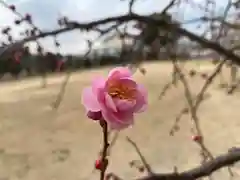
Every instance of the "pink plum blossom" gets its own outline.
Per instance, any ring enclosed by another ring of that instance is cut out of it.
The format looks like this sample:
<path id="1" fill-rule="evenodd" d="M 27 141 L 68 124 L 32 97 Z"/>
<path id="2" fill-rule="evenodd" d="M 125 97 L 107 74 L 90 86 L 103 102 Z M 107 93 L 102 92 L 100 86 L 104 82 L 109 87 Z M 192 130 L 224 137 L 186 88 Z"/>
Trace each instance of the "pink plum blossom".
<path id="1" fill-rule="evenodd" d="M 82 93 L 82 103 L 87 111 L 88 117 L 94 120 L 97 118 L 105 120 L 111 129 L 120 130 L 126 128 L 131 125 L 133 125 L 134 119 L 134 114 L 142 112 L 146 110 L 147 104 L 147 92 L 145 88 L 140 84 L 133 80 L 132 73 L 129 68 L 123 67 L 117 67 L 110 71 L 107 78 L 99 77 L 95 78 L 92 82 L 91 86 L 84 89 Z M 91 116 L 88 115 L 91 114 Z"/>

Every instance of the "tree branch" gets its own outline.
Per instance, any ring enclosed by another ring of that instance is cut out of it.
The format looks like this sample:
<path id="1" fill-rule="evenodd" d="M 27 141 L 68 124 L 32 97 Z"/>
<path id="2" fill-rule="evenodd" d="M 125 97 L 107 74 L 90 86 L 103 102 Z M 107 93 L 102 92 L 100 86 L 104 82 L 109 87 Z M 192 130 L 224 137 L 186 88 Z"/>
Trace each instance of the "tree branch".
<path id="1" fill-rule="evenodd" d="M 159 174 L 157 174 L 141 178 L 137 179 L 140 180 L 194 180 L 198 178 L 208 176 L 215 171 L 220 169 L 226 166 L 232 165 L 238 161 L 240 160 L 240 148 L 234 148 L 234 150 L 230 150 L 228 153 L 221 155 L 217 157 L 212 160 L 205 163 L 204 164 L 192 169 L 179 173 Z"/>
<path id="2" fill-rule="evenodd" d="M 48 32 L 42 33 L 36 36 L 34 36 L 18 41 L 11 46 L 13 46 L 26 43 L 26 42 L 33 41 L 37 39 L 46 37 L 47 36 L 55 35 L 67 32 L 75 29 L 90 30 L 100 25 L 115 22 L 121 23 L 131 21 L 133 20 L 143 22 L 149 24 L 154 24 L 162 28 L 166 28 L 175 31 L 181 35 L 186 37 L 193 41 L 199 43 L 202 47 L 211 49 L 224 56 L 228 59 L 229 59 L 238 65 L 240 65 L 240 57 L 235 54 L 234 52 L 223 47 L 217 43 L 208 40 L 195 34 L 190 32 L 184 28 L 178 27 L 172 24 L 170 24 L 163 20 L 156 20 L 148 16 L 142 16 L 135 14 L 130 14 L 126 15 L 111 17 L 94 21 L 87 23 L 68 22 L 67 27 L 55 30 Z"/>

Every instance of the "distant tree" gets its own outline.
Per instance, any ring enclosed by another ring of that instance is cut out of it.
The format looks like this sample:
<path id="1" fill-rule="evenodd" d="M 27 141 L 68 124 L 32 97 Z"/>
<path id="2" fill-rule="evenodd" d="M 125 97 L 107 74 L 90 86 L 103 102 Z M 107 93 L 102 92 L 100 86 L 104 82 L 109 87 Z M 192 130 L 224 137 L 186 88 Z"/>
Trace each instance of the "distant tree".
<path id="1" fill-rule="evenodd" d="M 3 46 L 1 47 L 0 48 L 0 52 L 2 55 L 1 59 L 0 60 L 0 76 L 2 77 L 5 73 L 9 73 L 16 78 L 18 78 L 18 76 L 21 72 L 21 71 L 25 70 L 28 72 L 29 72 L 29 68 L 28 67 L 23 65 L 22 60 L 23 59 L 28 56 L 30 55 L 29 51 L 27 47 L 20 46 L 16 46 L 12 48 L 8 49 L 7 49 Z"/>

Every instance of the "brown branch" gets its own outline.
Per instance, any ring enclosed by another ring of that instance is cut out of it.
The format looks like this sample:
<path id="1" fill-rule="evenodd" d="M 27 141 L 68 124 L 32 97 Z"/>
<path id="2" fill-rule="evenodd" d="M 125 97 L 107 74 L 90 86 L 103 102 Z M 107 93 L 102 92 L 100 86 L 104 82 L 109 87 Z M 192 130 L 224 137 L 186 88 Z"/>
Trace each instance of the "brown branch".
<path id="1" fill-rule="evenodd" d="M 153 171 L 151 167 L 148 163 L 144 156 L 142 154 L 136 143 L 128 137 L 126 137 L 127 141 L 133 146 L 140 158 L 142 163 L 143 163 L 144 167 L 144 169 L 145 167 L 148 173 L 149 174 L 153 174 Z"/>
<path id="2" fill-rule="evenodd" d="M 163 14 L 167 12 L 171 7 L 173 7 L 176 1 L 177 0 L 171 0 L 168 5 L 164 8 L 162 12 Z"/>
<path id="3" fill-rule="evenodd" d="M 230 28 L 238 30 L 240 29 L 240 23 L 235 22 L 237 23 L 232 23 L 225 20 L 221 17 L 210 18 L 208 17 L 203 17 L 198 20 L 202 19 L 200 20 L 207 21 L 218 22 L 224 25 L 225 25 Z"/>
<path id="4" fill-rule="evenodd" d="M 109 145 L 108 140 L 108 126 L 106 121 L 104 120 L 100 120 L 100 124 L 102 128 L 103 134 L 103 145 L 101 157 L 101 162 L 103 166 L 102 166 L 100 174 L 100 180 L 104 180 L 105 176 L 105 174 L 108 164 L 107 154 Z"/>
<path id="5" fill-rule="evenodd" d="M 161 92 L 158 98 L 159 98 L 160 101 L 165 95 L 168 90 L 172 87 L 173 83 L 173 79 L 171 79 L 171 81 L 165 84 L 164 87 L 163 87 Z"/>
<path id="6" fill-rule="evenodd" d="M 195 180 L 195 179 L 203 177 L 208 176 L 214 172 L 226 166 L 230 166 L 237 162 L 238 161 L 240 161 L 240 148 L 236 148 L 235 150 L 232 150 L 225 154 L 219 156 L 195 168 L 182 172 L 178 173 L 174 172 L 175 173 L 161 174 L 154 174 L 154 175 L 141 178 L 137 179 L 140 180 Z"/>
<path id="7" fill-rule="evenodd" d="M 119 16 L 113 17 L 111 17 L 90 22 L 89 23 L 85 23 L 69 22 L 67 27 L 55 30 L 48 32 L 42 33 L 36 36 L 34 36 L 18 41 L 11 46 L 13 46 L 17 44 L 23 44 L 30 41 L 33 41 L 39 38 L 43 38 L 47 36 L 55 35 L 67 32 L 72 30 L 77 29 L 89 30 L 98 26 L 99 25 L 107 24 L 108 23 L 117 22 L 119 23 L 133 21 L 131 20 L 140 21 L 149 24 L 154 24 L 157 26 L 164 28 L 168 28 L 174 31 L 175 31 L 181 35 L 186 37 L 193 41 L 197 42 L 198 43 L 205 48 L 209 48 L 224 56 L 228 59 L 229 59 L 240 66 L 240 57 L 232 51 L 225 48 L 217 43 L 210 41 L 191 32 L 183 28 L 170 24 L 163 20 L 156 20 L 148 16 L 142 16 L 135 14 L 128 15 L 130 14 L 126 15 Z"/>
<path id="8" fill-rule="evenodd" d="M 188 105 L 188 107 L 190 111 L 191 117 L 193 121 L 196 131 L 197 135 L 201 136 L 202 137 L 201 141 L 198 142 L 198 144 L 201 148 L 201 153 L 203 157 L 203 161 L 206 161 L 208 157 L 209 158 L 213 159 L 213 155 L 211 153 L 207 148 L 204 143 L 202 132 L 199 123 L 199 118 L 198 118 L 196 109 L 194 107 L 194 101 L 193 96 L 186 78 L 185 77 L 180 68 L 177 64 L 173 62 L 178 74 L 179 74 L 180 81 L 181 81 L 184 87 L 184 94 L 186 98 Z"/>
<path id="9" fill-rule="evenodd" d="M 194 108 L 197 110 L 198 109 L 200 104 L 204 98 L 204 94 L 207 90 L 209 86 L 213 81 L 215 77 L 219 74 L 222 68 L 226 61 L 226 59 L 225 59 L 221 62 L 220 62 L 216 68 L 205 82 L 203 86 L 202 87 L 202 88 L 198 94 L 196 99 Z"/>

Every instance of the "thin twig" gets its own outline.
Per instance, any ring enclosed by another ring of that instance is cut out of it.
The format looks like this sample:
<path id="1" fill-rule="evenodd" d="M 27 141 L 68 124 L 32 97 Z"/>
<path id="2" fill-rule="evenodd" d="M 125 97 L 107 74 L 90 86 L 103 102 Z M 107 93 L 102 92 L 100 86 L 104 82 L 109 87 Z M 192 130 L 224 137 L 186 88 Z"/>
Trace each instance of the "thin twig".
<path id="1" fill-rule="evenodd" d="M 109 145 L 108 140 L 108 126 L 106 121 L 103 120 L 99 123 L 101 123 L 101 125 L 103 133 L 103 146 L 102 151 L 101 162 L 103 166 L 101 169 L 100 176 L 100 180 L 104 180 L 105 174 L 107 167 L 108 164 L 107 155 Z"/>
<path id="2" fill-rule="evenodd" d="M 136 143 L 133 141 L 128 137 L 126 137 L 126 140 L 133 146 L 140 158 L 144 166 L 149 174 L 153 174 L 153 171 L 151 167 L 147 162 L 147 161 L 143 155 L 142 154 Z"/>

